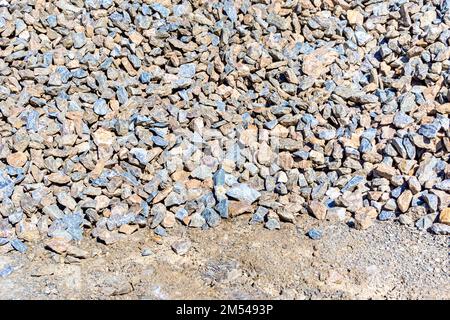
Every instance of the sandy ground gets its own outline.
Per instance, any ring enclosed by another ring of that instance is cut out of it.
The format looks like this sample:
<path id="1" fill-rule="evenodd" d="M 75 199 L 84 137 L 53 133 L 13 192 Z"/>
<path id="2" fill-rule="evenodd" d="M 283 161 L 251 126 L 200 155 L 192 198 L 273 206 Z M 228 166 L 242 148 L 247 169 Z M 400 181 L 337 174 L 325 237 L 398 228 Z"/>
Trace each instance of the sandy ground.
<path id="1" fill-rule="evenodd" d="M 82 260 L 68 259 L 44 249 L 42 244 L 31 245 L 27 254 L 12 252 L 0 257 L 0 269 L 9 263 L 15 270 L 8 276 L 0 279 L 0 298 L 5 299 L 446 299 L 450 298 L 449 273 L 449 245 L 447 236 L 436 236 L 391 222 L 378 222 L 367 231 L 358 231 L 345 225 L 321 221 L 305 216 L 298 217 L 296 225 L 283 223 L 280 231 L 269 231 L 260 225 L 252 226 L 247 224 L 248 216 L 242 216 L 230 221 L 224 221 L 218 228 L 201 231 L 178 226 L 161 243 L 157 243 L 148 229 L 142 229 L 118 243 L 107 246 L 90 239 L 82 240 L 81 245 L 92 257 Z M 188 238 L 193 242 L 190 251 L 184 256 L 177 255 L 171 249 L 171 244 L 181 238 Z M 304 234 L 312 226 L 322 228 L 324 235 L 321 240 L 311 240 Z M 145 257 L 141 256 L 141 248 L 150 248 L 154 254 Z"/>

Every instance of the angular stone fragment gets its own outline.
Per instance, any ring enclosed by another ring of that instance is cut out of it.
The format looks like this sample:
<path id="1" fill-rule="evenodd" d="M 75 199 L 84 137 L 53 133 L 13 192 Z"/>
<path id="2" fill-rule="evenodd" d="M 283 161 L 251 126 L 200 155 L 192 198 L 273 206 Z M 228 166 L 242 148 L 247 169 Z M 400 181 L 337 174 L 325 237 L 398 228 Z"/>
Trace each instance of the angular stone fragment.
<path id="1" fill-rule="evenodd" d="M 310 53 L 304 57 L 302 67 L 302 71 L 306 74 L 313 77 L 317 78 L 327 71 L 327 67 L 334 62 L 338 55 L 336 51 L 326 46 L 323 46 Z"/>
<path id="2" fill-rule="evenodd" d="M 6 160 L 8 164 L 14 167 L 23 167 L 27 161 L 28 157 L 27 156 L 24 152 L 15 152 L 17 153 L 13 153 L 7 156 Z"/>
<path id="3" fill-rule="evenodd" d="M 410 190 L 406 190 L 398 197 L 397 201 L 398 207 L 400 210 L 400 211 L 404 213 L 409 209 L 411 202 L 413 196 L 411 191 Z"/>
<path id="4" fill-rule="evenodd" d="M 396 172 L 395 168 L 388 166 L 387 164 L 381 163 L 374 168 L 374 172 L 378 175 L 389 180 L 396 174 Z"/>
<path id="5" fill-rule="evenodd" d="M 315 217 L 320 220 L 322 220 L 326 218 L 327 209 L 325 205 L 319 201 L 317 200 L 313 200 L 309 205 L 309 210 L 311 214 Z"/>
<path id="6" fill-rule="evenodd" d="M 257 200 L 261 195 L 258 191 L 248 186 L 247 184 L 242 183 L 237 185 L 236 185 L 229 189 L 226 193 L 228 196 L 243 202 L 250 204 Z"/>
<path id="7" fill-rule="evenodd" d="M 442 210 L 439 215 L 439 222 L 445 224 L 450 225 L 450 208 L 446 208 Z"/>
<path id="8" fill-rule="evenodd" d="M 377 212 L 375 208 L 371 207 L 366 207 L 368 208 L 363 208 L 363 209 L 356 213 L 354 218 L 355 220 L 355 228 L 359 230 L 364 230 L 372 226 L 377 216 Z"/>
<path id="9" fill-rule="evenodd" d="M 188 240 L 179 240 L 175 242 L 174 242 L 171 247 L 174 252 L 179 255 L 183 255 L 187 254 L 191 247 L 191 242 Z"/>

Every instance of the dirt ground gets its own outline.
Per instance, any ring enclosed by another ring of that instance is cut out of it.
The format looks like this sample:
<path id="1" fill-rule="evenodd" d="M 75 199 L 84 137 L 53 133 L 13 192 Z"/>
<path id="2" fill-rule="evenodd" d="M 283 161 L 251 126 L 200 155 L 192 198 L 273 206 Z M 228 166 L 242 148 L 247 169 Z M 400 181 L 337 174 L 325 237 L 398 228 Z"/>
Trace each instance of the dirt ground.
<path id="1" fill-rule="evenodd" d="M 70 260 L 44 249 L 42 244 L 31 245 L 27 254 L 12 252 L 0 257 L 0 269 L 9 264 L 15 270 L 9 275 L 0 279 L 0 298 L 5 299 L 450 299 L 449 273 L 449 245 L 447 236 L 437 236 L 391 222 L 378 222 L 367 231 L 358 231 L 345 225 L 316 220 L 305 216 L 298 217 L 296 225 L 283 223 L 280 231 L 269 231 L 260 225 L 252 226 L 247 224 L 248 216 L 242 216 L 230 221 L 224 221 L 218 228 L 207 230 L 196 230 L 178 226 L 159 244 L 154 240 L 149 229 L 142 229 L 121 241 L 108 246 L 87 238 L 81 242 L 81 247 L 89 252 L 92 257 L 81 260 Z M 193 242 L 190 251 L 184 256 L 177 255 L 171 249 L 171 244 L 181 238 L 188 238 Z M 310 227 L 319 227 L 325 232 L 321 240 L 311 240 L 305 234 Z M 140 254 L 143 248 L 149 248 L 154 253 L 145 257 Z"/>

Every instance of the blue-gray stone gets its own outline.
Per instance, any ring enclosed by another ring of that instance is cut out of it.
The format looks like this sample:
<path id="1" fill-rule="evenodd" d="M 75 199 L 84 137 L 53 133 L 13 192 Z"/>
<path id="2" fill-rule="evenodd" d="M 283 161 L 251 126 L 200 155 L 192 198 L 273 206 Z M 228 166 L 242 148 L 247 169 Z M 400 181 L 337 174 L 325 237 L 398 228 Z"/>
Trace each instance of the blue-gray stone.
<path id="1" fill-rule="evenodd" d="M 220 186 L 225 184 L 225 173 L 224 169 L 220 168 L 214 173 L 213 177 L 214 185 L 216 186 Z"/>
<path id="2" fill-rule="evenodd" d="M 0 246 L 7 245 L 5 244 L 9 243 L 9 239 L 7 238 L 0 238 Z"/>
<path id="3" fill-rule="evenodd" d="M 278 194 L 282 195 L 286 195 L 288 192 L 287 188 L 285 184 L 280 182 L 275 185 L 275 187 L 274 191 Z"/>
<path id="4" fill-rule="evenodd" d="M 438 128 L 433 124 L 424 124 L 419 128 L 418 133 L 421 135 L 426 137 L 430 139 L 435 138 L 438 132 Z"/>
<path id="5" fill-rule="evenodd" d="M 147 202 L 146 201 L 142 201 L 140 205 L 141 207 L 141 212 L 140 214 L 145 218 L 147 218 L 149 216 L 150 208 Z"/>
<path id="6" fill-rule="evenodd" d="M 154 253 L 150 250 L 152 249 L 147 248 L 143 248 L 145 249 L 142 249 L 141 254 L 141 256 L 149 256 L 153 254 Z"/>
<path id="7" fill-rule="evenodd" d="M 77 68 L 71 72 L 72 77 L 79 79 L 86 78 L 88 76 L 88 72 L 85 70 L 81 68 Z"/>
<path id="8" fill-rule="evenodd" d="M 207 192 L 207 193 L 201 196 L 199 200 L 196 201 L 202 202 L 205 206 L 209 208 L 213 207 L 216 203 L 215 196 L 214 198 L 214 193 L 210 192 Z"/>
<path id="9" fill-rule="evenodd" d="M 318 125 L 318 121 L 313 115 L 309 114 L 304 114 L 302 118 L 302 121 L 307 124 L 309 124 L 311 128 L 313 128 Z"/>
<path id="10" fill-rule="evenodd" d="M 99 98 L 94 104 L 93 109 L 96 114 L 99 115 L 103 116 L 107 114 L 108 113 L 108 109 L 106 100 L 102 98 Z"/>
<path id="11" fill-rule="evenodd" d="M 52 28 L 56 27 L 57 25 L 57 19 L 56 15 L 49 15 L 46 20 L 47 20 L 48 26 Z"/>
<path id="12" fill-rule="evenodd" d="M 85 34 L 81 32 L 77 32 L 72 35 L 73 45 L 75 49 L 79 49 L 83 47 L 86 43 L 86 39 Z"/>
<path id="13" fill-rule="evenodd" d="M 39 114 L 37 111 L 33 109 L 28 113 L 26 125 L 27 130 L 30 131 L 37 132 L 38 130 L 38 126 Z"/>
<path id="14" fill-rule="evenodd" d="M 107 58 L 99 65 L 99 69 L 102 70 L 106 71 L 111 65 L 113 61 L 113 58 L 109 57 Z"/>
<path id="15" fill-rule="evenodd" d="M 438 198 L 436 195 L 429 193 L 427 193 L 423 195 L 423 200 L 424 198 L 425 203 L 427 203 L 432 212 L 436 212 L 438 208 Z"/>
<path id="16" fill-rule="evenodd" d="M 406 127 L 414 122 L 414 119 L 406 114 L 402 111 L 400 111 L 395 114 L 393 121 L 394 126 L 395 126 L 398 128 L 402 129 Z"/>
<path id="17" fill-rule="evenodd" d="M 322 231 L 312 228 L 314 229 L 310 229 L 307 233 L 307 236 L 314 240 L 319 240 L 322 236 Z"/>
<path id="18" fill-rule="evenodd" d="M 397 187 L 391 191 L 391 196 L 396 199 L 400 196 L 405 189 L 405 187 L 404 186 L 400 186 L 398 187 Z"/>
<path id="19" fill-rule="evenodd" d="M 369 128 L 362 133 L 361 137 L 366 139 L 370 141 L 372 141 L 376 136 L 377 130 L 374 128 Z"/>
<path id="20" fill-rule="evenodd" d="M 228 218 L 229 216 L 228 207 L 229 209 L 229 203 L 228 199 L 223 199 L 219 201 L 215 207 L 219 214 L 222 218 Z"/>
<path id="21" fill-rule="evenodd" d="M 141 83 L 146 84 L 150 82 L 152 78 L 152 74 L 148 72 L 145 72 L 145 71 L 140 74 L 139 79 Z"/>
<path id="22" fill-rule="evenodd" d="M 404 137 L 402 143 L 407 155 L 409 159 L 415 159 L 416 155 L 416 149 L 414 145 L 408 137 Z"/>
<path id="23" fill-rule="evenodd" d="M 170 10 L 166 8 L 166 7 L 159 3 L 152 3 L 150 6 L 152 9 L 160 14 L 161 14 L 162 17 L 165 17 L 169 16 L 170 12 Z"/>
<path id="24" fill-rule="evenodd" d="M 167 236 L 167 232 L 166 229 L 161 226 L 158 225 L 154 230 L 154 233 L 160 236 Z"/>
<path id="25" fill-rule="evenodd" d="M 394 218 L 395 218 L 395 213 L 393 211 L 389 211 L 383 210 L 383 212 L 382 210 L 378 216 L 378 219 L 381 221 L 385 221 L 390 220 Z"/>
<path id="26" fill-rule="evenodd" d="M 264 226 L 266 228 L 270 230 L 280 229 L 281 228 L 280 224 L 278 220 L 274 218 L 269 218 L 266 222 Z"/>
<path id="27" fill-rule="evenodd" d="M 211 227 L 216 227 L 219 223 L 220 225 L 221 218 L 220 216 L 214 209 L 210 208 L 206 208 L 202 213 L 202 215 L 204 218 L 207 224 Z"/>
<path id="28" fill-rule="evenodd" d="M 436 215 L 434 214 L 427 214 L 419 219 L 415 224 L 416 227 L 420 230 L 426 230 L 430 228 L 433 224 L 436 219 Z"/>
<path id="29" fill-rule="evenodd" d="M 101 0 L 101 4 L 102 8 L 107 9 L 112 6 L 113 2 L 113 0 Z"/>
<path id="30" fill-rule="evenodd" d="M 437 189 L 445 191 L 450 191 L 450 179 L 445 179 L 447 180 L 444 180 L 436 184 L 434 187 Z"/>
<path id="31" fill-rule="evenodd" d="M 363 46 L 372 39 L 372 36 L 363 30 L 357 30 L 359 31 L 355 31 L 354 36 L 355 34 L 356 41 L 357 41 L 359 46 Z"/>
<path id="32" fill-rule="evenodd" d="M 78 240 L 78 241 L 82 239 L 83 235 L 82 225 L 83 223 L 83 215 L 80 213 L 76 213 L 72 214 L 67 214 L 63 216 L 62 221 L 66 227 L 66 231 L 71 235 L 73 239 Z"/>
<path id="33" fill-rule="evenodd" d="M 194 77 L 196 72 L 196 65 L 193 63 L 190 63 L 182 65 L 179 68 L 179 73 L 178 73 L 180 77 L 187 78 L 189 79 Z"/>
<path id="34" fill-rule="evenodd" d="M 236 22 L 238 17 L 237 14 L 236 7 L 235 9 L 234 2 L 231 0 L 225 0 L 224 3 L 223 8 L 225 12 L 228 17 L 232 22 Z"/>
<path id="35" fill-rule="evenodd" d="M 7 265 L 1 269 L 0 270 L 0 277 L 4 278 L 8 276 L 13 272 L 13 268 L 9 265 Z"/>
<path id="36" fill-rule="evenodd" d="M 373 147 L 371 143 L 368 139 L 362 137 L 359 149 L 360 152 L 363 153 L 369 152 L 372 148 Z"/>
<path id="37" fill-rule="evenodd" d="M 9 222 L 13 225 L 14 225 L 21 221 L 23 217 L 23 211 L 19 210 L 14 213 L 9 215 L 8 218 Z"/>
<path id="38" fill-rule="evenodd" d="M 176 212 L 175 217 L 176 219 L 184 223 L 184 221 L 183 220 L 189 215 L 187 210 L 185 208 L 181 208 Z"/>
<path id="39" fill-rule="evenodd" d="M 159 136 L 152 136 L 152 142 L 156 145 L 164 148 L 167 147 L 168 143 L 167 141 Z"/>
<path id="40" fill-rule="evenodd" d="M 250 204 L 257 200 L 261 195 L 257 190 L 250 187 L 246 184 L 242 183 L 240 184 L 235 185 L 226 192 L 227 196 L 231 197 L 240 201 L 246 202 Z"/>
<path id="41" fill-rule="evenodd" d="M 126 90 L 123 86 L 117 86 L 116 92 L 117 98 L 120 104 L 125 104 L 128 100 L 128 94 Z"/>
<path id="42" fill-rule="evenodd" d="M 264 123 L 264 127 L 269 130 L 272 130 L 278 123 L 277 119 L 275 119 Z"/>
<path id="43" fill-rule="evenodd" d="M 135 55 L 133 54 L 128 56 L 128 59 L 135 69 L 139 69 L 141 66 L 141 60 Z"/>
<path id="44" fill-rule="evenodd" d="M 150 160 L 148 152 L 145 149 L 141 148 L 133 148 L 130 150 L 130 154 L 131 154 L 138 160 L 140 164 L 146 165 L 149 161 Z"/>
<path id="45" fill-rule="evenodd" d="M 365 181 L 365 178 L 362 176 L 356 175 L 351 178 L 341 190 L 341 192 L 350 191 L 351 191 L 357 186 L 361 183 Z"/>
<path id="46" fill-rule="evenodd" d="M 326 91 L 331 92 L 336 88 L 336 85 L 334 81 L 332 80 L 326 80 L 324 83 L 325 89 Z"/>
<path id="47" fill-rule="evenodd" d="M 200 228 L 206 224 L 207 225 L 205 220 L 203 216 L 197 212 L 191 216 L 191 219 L 189 225 L 190 227 L 199 228 Z"/>
<path id="48" fill-rule="evenodd" d="M 293 153 L 293 155 L 294 157 L 304 159 L 302 160 L 307 160 L 309 156 L 309 152 L 302 150 L 300 150 Z"/>
<path id="49" fill-rule="evenodd" d="M 336 130 L 334 129 L 320 129 L 318 133 L 318 137 L 323 140 L 325 140 L 327 141 L 335 138 L 336 136 Z"/>
<path id="50" fill-rule="evenodd" d="M 152 211 L 157 211 L 152 213 L 155 215 L 153 217 L 152 224 L 151 222 L 150 228 L 156 228 L 164 219 L 166 215 L 166 211 L 163 205 L 161 203 L 161 206 L 155 205 L 157 206 L 153 206 Z"/>
<path id="51" fill-rule="evenodd" d="M 255 213 L 253 213 L 251 220 L 248 222 L 251 224 L 261 223 L 264 222 L 264 219 L 266 215 L 267 215 L 269 211 L 267 208 L 260 206 L 259 206 Z"/>
<path id="52" fill-rule="evenodd" d="M 440 223 L 434 223 L 432 226 L 430 231 L 435 234 L 444 235 L 450 235 L 450 225 L 448 225 Z"/>
<path id="53" fill-rule="evenodd" d="M 50 66 L 53 62 L 53 52 L 47 52 L 42 55 L 43 64 L 47 67 Z"/>
<path id="54" fill-rule="evenodd" d="M 11 240 L 11 245 L 13 248 L 21 253 L 25 253 L 27 250 L 28 249 L 26 245 L 20 240 L 16 238 L 16 239 Z"/>
<path id="55" fill-rule="evenodd" d="M 176 16 L 181 16 L 187 12 L 187 6 L 184 4 L 181 4 L 173 6 L 173 14 Z"/>
<path id="56" fill-rule="evenodd" d="M 67 83 L 72 77 L 72 73 L 67 67 L 63 66 L 59 66 L 56 68 L 56 72 L 60 74 L 60 77 L 63 84 Z"/>

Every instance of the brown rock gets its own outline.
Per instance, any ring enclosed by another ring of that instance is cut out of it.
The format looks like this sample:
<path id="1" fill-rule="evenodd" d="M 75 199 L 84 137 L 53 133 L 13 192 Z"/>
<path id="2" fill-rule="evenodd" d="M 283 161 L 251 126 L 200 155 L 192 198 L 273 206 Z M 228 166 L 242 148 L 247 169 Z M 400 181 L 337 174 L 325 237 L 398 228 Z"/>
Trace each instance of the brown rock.
<path id="1" fill-rule="evenodd" d="M 242 131 L 240 135 L 239 140 L 242 144 L 247 145 L 245 146 L 253 145 L 257 142 L 258 130 L 256 126 L 252 126 L 247 129 Z"/>
<path id="2" fill-rule="evenodd" d="M 261 143 L 259 148 L 257 152 L 257 159 L 260 164 L 265 165 L 267 166 L 271 164 L 272 155 L 272 151 L 268 144 L 266 142 L 262 142 L 264 143 Z"/>
<path id="3" fill-rule="evenodd" d="M 439 216 L 439 222 L 448 225 L 450 225 L 450 208 L 444 208 L 441 212 Z"/>
<path id="4" fill-rule="evenodd" d="M 353 25 L 357 25 L 361 26 L 364 22 L 364 18 L 362 14 L 359 11 L 355 10 L 348 10 L 347 13 L 347 18 L 350 25 L 355 26 Z"/>
<path id="5" fill-rule="evenodd" d="M 6 160 L 8 164 L 14 167 L 23 167 L 27 161 L 27 155 L 23 152 L 17 152 L 9 155 L 8 155 Z"/>
<path id="6" fill-rule="evenodd" d="M 254 208 L 252 205 L 245 202 L 239 201 L 229 201 L 229 213 L 231 217 L 234 217 L 243 214 L 247 212 L 252 212 Z"/>
<path id="7" fill-rule="evenodd" d="M 107 230 L 101 230 L 98 234 L 98 239 L 107 245 L 117 242 L 119 240 L 118 235 Z"/>
<path id="8" fill-rule="evenodd" d="M 161 224 L 164 228 L 170 228 L 174 227 L 176 222 L 175 215 L 171 212 L 167 211 L 165 216 Z"/>
<path id="9" fill-rule="evenodd" d="M 47 248 L 59 254 L 65 253 L 70 245 L 68 240 L 64 238 L 56 237 L 46 241 L 46 243 L 45 244 Z"/>
<path id="10" fill-rule="evenodd" d="M 288 170 L 292 169 L 294 162 L 292 155 L 288 152 L 281 152 L 279 155 L 279 163 L 280 167 L 284 170 Z"/>
<path id="11" fill-rule="evenodd" d="M 333 63 L 338 56 L 338 53 L 327 46 L 323 46 L 306 55 L 303 60 L 302 71 L 306 74 L 310 76 L 318 78 L 323 74 L 327 72 L 328 66 Z"/>
<path id="12" fill-rule="evenodd" d="M 409 190 L 405 190 L 399 197 L 397 200 L 397 204 L 400 211 L 404 213 L 409 209 L 411 202 L 413 196 L 411 191 Z"/>
<path id="13" fill-rule="evenodd" d="M 309 205 L 309 209 L 312 215 L 317 218 L 317 219 L 322 220 L 326 218 L 326 214 L 327 210 L 325 205 L 322 203 L 316 200 L 313 200 Z"/>
<path id="14" fill-rule="evenodd" d="M 138 230 L 138 226 L 137 225 L 133 225 L 123 224 L 125 225 L 121 225 L 118 231 L 121 233 L 129 235 L 133 233 Z"/>
<path id="15" fill-rule="evenodd" d="M 108 207 L 110 203 L 110 199 L 106 196 L 104 195 L 100 195 L 95 198 L 96 204 L 96 210 L 98 211 Z"/>
<path id="16" fill-rule="evenodd" d="M 103 128 L 99 128 L 96 132 L 92 134 L 94 141 L 97 146 L 110 146 L 114 143 L 115 139 L 115 137 L 113 133 Z"/>
<path id="17" fill-rule="evenodd" d="M 54 183 L 61 184 L 66 184 L 70 182 L 71 181 L 70 177 L 66 175 L 59 172 L 55 173 L 53 173 L 48 176 L 48 180 Z"/>
<path id="18" fill-rule="evenodd" d="M 374 172 L 378 175 L 389 180 L 393 178 L 392 177 L 396 175 L 396 171 L 395 168 L 391 167 L 386 164 L 382 163 L 381 163 L 374 168 Z"/>
<path id="19" fill-rule="evenodd" d="M 371 207 L 367 207 L 362 209 L 356 213 L 354 217 L 355 221 L 355 228 L 359 230 L 364 230 L 368 228 L 373 225 L 374 222 L 377 215 L 377 212 L 375 208 Z"/>
<path id="20" fill-rule="evenodd" d="M 283 208 L 282 208 L 278 210 L 277 209 L 277 213 L 281 221 L 286 222 L 295 223 L 295 218 L 293 214 L 287 210 Z"/>
<path id="21" fill-rule="evenodd" d="M 82 249 L 72 245 L 70 245 L 67 249 L 67 254 L 74 257 L 81 259 L 86 259 L 88 256 L 88 252 Z"/>

